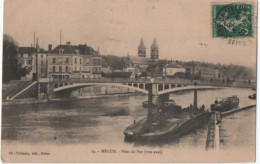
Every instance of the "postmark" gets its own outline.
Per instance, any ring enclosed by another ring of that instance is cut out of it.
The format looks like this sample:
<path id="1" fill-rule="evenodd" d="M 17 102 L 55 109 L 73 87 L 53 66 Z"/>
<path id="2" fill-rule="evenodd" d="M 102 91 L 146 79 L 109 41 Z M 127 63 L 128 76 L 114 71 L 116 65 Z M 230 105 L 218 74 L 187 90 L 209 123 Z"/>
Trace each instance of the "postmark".
<path id="1" fill-rule="evenodd" d="M 237 3 L 234 3 L 230 4 L 212 4 L 212 20 L 213 28 L 212 26 L 213 36 L 215 38 L 230 38 L 230 37 L 234 38 L 238 38 L 253 37 L 253 24 L 252 20 L 253 14 L 253 5 L 251 4 Z"/>

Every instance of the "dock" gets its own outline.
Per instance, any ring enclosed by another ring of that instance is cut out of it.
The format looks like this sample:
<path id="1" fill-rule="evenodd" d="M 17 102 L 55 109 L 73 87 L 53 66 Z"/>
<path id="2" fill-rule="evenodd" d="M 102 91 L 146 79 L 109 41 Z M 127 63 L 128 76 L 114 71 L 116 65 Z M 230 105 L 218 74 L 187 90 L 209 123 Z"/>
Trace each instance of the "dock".
<path id="1" fill-rule="evenodd" d="M 237 112 L 249 109 L 254 107 L 257 105 L 253 104 L 255 105 L 251 105 L 244 107 L 240 108 L 231 110 L 225 112 L 217 113 L 218 112 L 213 113 L 209 121 L 208 126 L 208 130 L 207 135 L 205 148 L 206 150 L 213 149 L 218 150 L 220 147 L 220 136 L 219 125 L 217 123 L 219 115 L 221 116 L 219 117 L 224 117 Z"/>
<path id="2" fill-rule="evenodd" d="M 207 136 L 205 149 L 207 150 L 210 149 L 219 149 L 220 144 L 219 135 L 219 125 L 217 125 L 217 113 L 213 113 L 209 121 L 208 126 L 208 131 Z"/>

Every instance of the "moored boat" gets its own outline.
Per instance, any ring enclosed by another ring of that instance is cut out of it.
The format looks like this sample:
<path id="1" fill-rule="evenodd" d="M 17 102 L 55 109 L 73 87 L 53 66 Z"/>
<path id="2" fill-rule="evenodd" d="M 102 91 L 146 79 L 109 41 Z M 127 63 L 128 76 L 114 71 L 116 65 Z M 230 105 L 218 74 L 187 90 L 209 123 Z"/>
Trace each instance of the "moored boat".
<path id="1" fill-rule="evenodd" d="M 253 94 L 248 96 L 249 99 L 256 99 L 256 93 Z"/>
<path id="2" fill-rule="evenodd" d="M 198 90 L 194 89 L 194 104 L 184 108 L 176 104 L 175 100 L 165 100 L 161 99 L 160 103 L 158 103 L 157 107 L 153 108 L 152 107 L 148 108 L 148 113 L 147 117 L 135 122 L 124 130 L 125 140 L 136 141 L 147 141 L 158 140 L 163 141 L 163 139 L 169 139 L 176 138 L 184 134 L 201 127 L 201 126 L 209 121 L 211 114 L 208 110 L 205 110 L 205 106 L 203 104 L 199 109 L 197 106 L 197 91 Z"/>
<path id="3" fill-rule="evenodd" d="M 173 117 L 172 116 L 167 118 L 163 121 L 153 122 L 151 123 L 148 118 L 143 118 L 143 119 L 133 124 L 126 128 L 124 132 L 125 138 L 126 140 L 137 141 L 144 141 L 159 140 L 171 138 L 176 138 L 182 135 L 200 127 L 204 124 L 207 123 L 210 118 L 211 114 L 210 112 L 197 110 L 195 111 L 187 111 L 191 109 L 181 109 L 183 110 L 187 110 L 178 114 Z"/>
<path id="4" fill-rule="evenodd" d="M 214 104 L 211 104 L 211 111 L 223 112 L 226 111 L 236 108 L 239 104 L 239 98 L 235 95 L 234 95 L 230 97 L 220 98 L 216 98 L 216 100 Z"/>

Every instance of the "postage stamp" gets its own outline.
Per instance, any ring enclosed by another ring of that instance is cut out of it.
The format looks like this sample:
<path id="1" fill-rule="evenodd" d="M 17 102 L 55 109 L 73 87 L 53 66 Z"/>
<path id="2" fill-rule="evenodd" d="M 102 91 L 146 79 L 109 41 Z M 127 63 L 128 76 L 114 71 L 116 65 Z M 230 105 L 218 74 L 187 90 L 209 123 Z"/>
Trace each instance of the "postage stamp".
<path id="1" fill-rule="evenodd" d="M 230 4 L 212 4 L 212 25 L 213 25 L 212 29 L 213 33 L 213 37 L 225 37 L 223 38 L 231 37 L 235 38 L 242 37 L 252 37 L 253 35 L 253 27 L 252 23 L 253 9 L 253 5 L 251 4 L 237 3 L 234 3 Z"/>

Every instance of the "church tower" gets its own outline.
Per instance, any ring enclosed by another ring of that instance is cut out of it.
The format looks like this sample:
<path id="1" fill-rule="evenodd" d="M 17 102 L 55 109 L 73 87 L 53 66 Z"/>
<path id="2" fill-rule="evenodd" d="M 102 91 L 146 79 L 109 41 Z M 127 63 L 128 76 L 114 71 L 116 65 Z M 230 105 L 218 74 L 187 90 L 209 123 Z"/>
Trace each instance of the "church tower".
<path id="1" fill-rule="evenodd" d="M 138 56 L 141 57 L 146 57 L 146 48 L 143 41 L 143 38 L 142 38 L 139 46 L 138 47 Z"/>
<path id="2" fill-rule="evenodd" d="M 155 37 L 153 43 L 151 46 L 151 59 L 159 59 L 159 48 Z"/>

